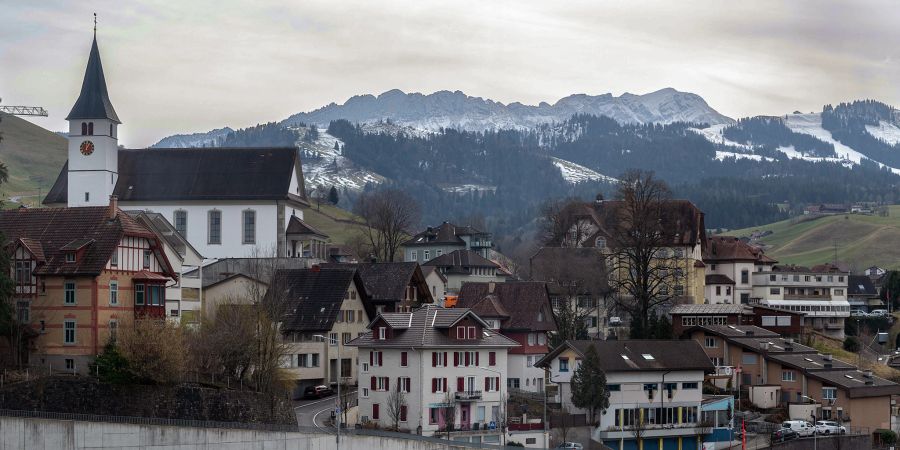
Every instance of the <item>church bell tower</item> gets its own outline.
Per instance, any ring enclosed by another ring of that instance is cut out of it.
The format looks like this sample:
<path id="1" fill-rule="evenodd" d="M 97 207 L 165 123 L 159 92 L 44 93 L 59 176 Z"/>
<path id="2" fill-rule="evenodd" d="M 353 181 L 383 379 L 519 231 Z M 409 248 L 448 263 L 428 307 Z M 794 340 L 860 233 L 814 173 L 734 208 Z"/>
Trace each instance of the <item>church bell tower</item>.
<path id="1" fill-rule="evenodd" d="M 121 123 L 110 101 L 102 67 L 96 36 L 96 23 L 94 37 L 79 97 L 66 119 L 69 123 L 67 176 L 68 180 L 67 192 L 68 196 L 67 203 L 69 207 L 84 206 L 104 206 L 109 204 L 109 197 L 113 194 L 118 177 L 118 157 L 117 128 Z"/>

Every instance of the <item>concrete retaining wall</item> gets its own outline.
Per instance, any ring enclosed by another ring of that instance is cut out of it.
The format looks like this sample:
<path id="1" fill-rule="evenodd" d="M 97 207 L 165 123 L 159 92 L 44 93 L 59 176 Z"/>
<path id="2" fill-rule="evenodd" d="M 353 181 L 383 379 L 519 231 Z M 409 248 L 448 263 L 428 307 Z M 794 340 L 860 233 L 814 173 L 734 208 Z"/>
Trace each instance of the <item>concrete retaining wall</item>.
<path id="1" fill-rule="evenodd" d="M 810 438 L 799 439 L 772 445 L 771 449 L 782 450 L 843 450 L 872 449 L 871 436 L 832 436 L 830 437 L 821 437 L 815 441 Z"/>
<path id="2" fill-rule="evenodd" d="M 203 428 L 76 421 L 14 417 L 0 417 L 0 450 L 58 450 L 105 449 L 214 450 L 326 450 L 335 448 L 335 436 L 330 434 Z M 341 437 L 341 448 L 348 450 L 404 450 L 471 449 L 472 445 L 461 445 L 446 441 L 438 442 L 419 438 L 403 439 L 392 437 L 357 435 Z"/>

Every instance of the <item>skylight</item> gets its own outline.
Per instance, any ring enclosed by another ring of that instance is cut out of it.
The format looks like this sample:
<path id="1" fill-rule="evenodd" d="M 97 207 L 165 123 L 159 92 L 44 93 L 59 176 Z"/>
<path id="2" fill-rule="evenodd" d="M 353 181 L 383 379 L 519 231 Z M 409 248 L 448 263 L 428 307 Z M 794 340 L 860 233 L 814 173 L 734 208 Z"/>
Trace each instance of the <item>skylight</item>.
<path id="1" fill-rule="evenodd" d="M 630 358 L 626 355 L 622 354 L 621 357 L 625 360 L 630 360 Z"/>
<path id="2" fill-rule="evenodd" d="M 849 379 L 854 379 L 854 377 L 848 374 L 845 374 L 844 376 Z"/>
<path id="3" fill-rule="evenodd" d="M 642 354 L 642 357 L 646 360 L 652 360 L 656 359 L 651 355 L 653 354 L 644 353 L 646 354 Z"/>

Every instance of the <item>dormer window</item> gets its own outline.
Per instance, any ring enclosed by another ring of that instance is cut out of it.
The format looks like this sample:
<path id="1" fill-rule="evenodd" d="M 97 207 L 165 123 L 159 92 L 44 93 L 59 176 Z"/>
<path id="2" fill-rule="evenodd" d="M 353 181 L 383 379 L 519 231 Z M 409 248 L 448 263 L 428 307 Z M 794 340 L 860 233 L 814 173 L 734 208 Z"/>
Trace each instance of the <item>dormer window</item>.
<path id="1" fill-rule="evenodd" d="M 462 339 L 466 339 L 466 332 L 465 327 L 459 326 L 461 327 L 457 327 L 457 339 L 462 340 Z"/>
<path id="2" fill-rule="evenodd" d="M 385 340 L 386 338 L 386 328 L 384 327 L 379 327 L 378 330 L 378 339 L 381 340 Z"/>
<path id="3" fill-rule="evenodd" d="M 65 259 L 67 263 L 72 263 L 76 262 L 76 254 L 74 251 L 70 251 L 65 253 Z"/>

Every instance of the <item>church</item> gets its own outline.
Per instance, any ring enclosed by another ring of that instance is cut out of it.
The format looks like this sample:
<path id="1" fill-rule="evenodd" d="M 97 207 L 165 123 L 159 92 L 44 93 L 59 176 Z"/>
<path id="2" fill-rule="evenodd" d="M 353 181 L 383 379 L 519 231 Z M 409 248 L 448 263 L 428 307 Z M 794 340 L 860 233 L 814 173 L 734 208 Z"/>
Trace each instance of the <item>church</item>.
<path id="1" fill-rule="evenodd" d="M 152 211 L 164 215 L 187 240 L 206 258 L 261 256 L 299 256 L 303 254 L 302 244 L 298 251 L 296 238 L 290 236 L 289 225 L 303 222 L 303 208 L 309 206 L 297 148 L 178 148 L 126 149 L 117 145 L 118 128 L 121 124 L 108 94 L 95 32 L 80 94 L 66 119 L 69 123 L 68 160 L 42 203 L 48 206 L 106 206 L 114 195 L 122 209 Z"/>

